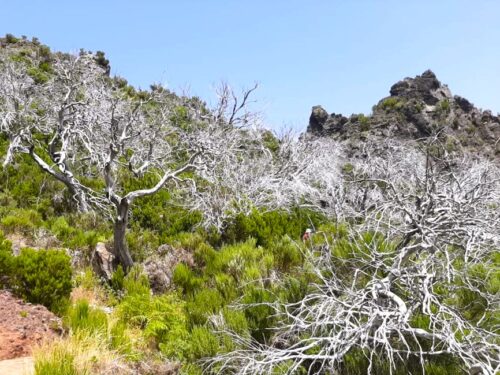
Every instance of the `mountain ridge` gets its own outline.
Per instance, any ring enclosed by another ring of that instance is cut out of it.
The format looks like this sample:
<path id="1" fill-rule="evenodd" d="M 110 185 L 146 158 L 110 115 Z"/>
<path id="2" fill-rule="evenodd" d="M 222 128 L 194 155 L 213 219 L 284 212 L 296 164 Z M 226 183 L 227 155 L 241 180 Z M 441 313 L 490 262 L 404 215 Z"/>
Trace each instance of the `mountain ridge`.
<path id="1" fill-rule="evenodd" d="M 329 113 L 320 105 L 313 107 L 311 113 L 306 133 L 313 136 L 327 136 L 342 141 L 357 139 L 363 141 L 370 140 L 381 140 L 385 138 L 393 138 L 401 140 L 424 140 L 435 135 L 444 142 L 449 151 L 462 150 L 479 153 L 489 159 L 500 160 L 500 116 L 492 114 L 491 110 L 481 110 L 476 107 L 467 99 L 457 95 L 453 95 L 447 85 L 440 82 L 432 70 L 428 70 L 413 78 L 407 77 L 391 86 L 388 96 L 381 99 L 373 108 L 372 113 L 368 116 L 361 114 L 354 114 L 348 117 L 341 114 Z"/>

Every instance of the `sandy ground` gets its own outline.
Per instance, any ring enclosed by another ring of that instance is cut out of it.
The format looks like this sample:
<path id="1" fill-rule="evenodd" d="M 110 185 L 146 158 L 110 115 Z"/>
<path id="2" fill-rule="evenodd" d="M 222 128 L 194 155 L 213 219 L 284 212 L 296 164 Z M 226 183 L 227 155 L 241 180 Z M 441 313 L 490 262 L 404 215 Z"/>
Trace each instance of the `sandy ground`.
<path id="1" fill-rule="evenodd" d="M 0 361 L 0 375 L 30 375 L 34 374 L 34 365 L 32 357 L 22 357 L 13 359 Z"/>

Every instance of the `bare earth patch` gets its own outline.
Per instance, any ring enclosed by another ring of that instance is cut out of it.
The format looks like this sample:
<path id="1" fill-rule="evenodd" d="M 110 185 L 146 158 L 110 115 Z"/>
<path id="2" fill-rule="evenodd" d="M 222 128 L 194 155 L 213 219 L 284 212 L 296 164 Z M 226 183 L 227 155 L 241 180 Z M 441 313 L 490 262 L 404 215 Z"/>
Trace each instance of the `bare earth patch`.
<path id="1" fill-rule="evenodd" d="M 9 291 L 0 291 L 0 360 L 10 359 L 29 356 L 34 346 L 45 340 L 58 336 L 61 325 L 60 319 L 41 305 L 33 305 L 13 296 Z"/>

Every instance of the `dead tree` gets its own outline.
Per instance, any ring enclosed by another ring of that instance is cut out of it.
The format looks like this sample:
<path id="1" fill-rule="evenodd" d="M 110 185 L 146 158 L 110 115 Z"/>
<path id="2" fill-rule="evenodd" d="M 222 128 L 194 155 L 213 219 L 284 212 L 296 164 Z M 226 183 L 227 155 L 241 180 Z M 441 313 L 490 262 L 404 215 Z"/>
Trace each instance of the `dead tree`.
<path id="1" fill-rule="evenodd" d="M 441 355 L 449 355 L 459 362 L 466 373 L 492 375 L 500 371 L 500 352 L 498 328 L 491 317 L 498 313 L 500 300 L 494 286 L 498 276 L 498 263 L 493 263 L 500 247 L 500 174 L 498 168 L 484 161 L 473 161 L 470 157 L 446 163 L 419 157 L 409 151 L 406 158 L 386 159 L 386 163 L 379 165 L 370 160 L 359 163 L 358 168 L 365 162 L 363 178 L 350 183 L 364 189 L 368 183 L 376 193 L 364 213 L 364 222 L 351 225 L 351 256 L 339 257 L 328 251 L 320 255 L 307 253 L 307 263 L 319 282 L 312 285 L 309 293 L 300 302 L 269 304 L 274 310 L 280 324 L 270 328 L 274 334 L 270 342 L 263 344 L 218 327 L 223 333 L 232 337 L 238 349 L 206 360 L 207 368 L 219 373 L 250 374 L 283 371 L 288 374 L 298 373 L 300 369 L 316 374 L 341 373 L 345 356 L 358 350 L 368 361 L 367 373 L 375 373 L 377 363 L 386 362 L 391 373 L 400 365 L 411 359 L 424 366 L 428 359 Z M 461 306 L 460 299 L 464 292 L 470 293 L 482 304 L 477 316 L 467 316 L 469 306 Z M 338 245 L 335 238 L 324 238 L 330 249 Z"/>
<path id="2" fill-rule="evenodd" d="M 221 98 L 219 107 L 212 111 L 198 108 L 200 103 L 183 102 L 158 85 L 149 92 L 135 92 L 121 87 L 120 82 L 109 78 L 104 70 L 95 63 L 93 54 L 82 53 L 78 56 L 64 56 L 53 61 L 53 74 L 48 82 L 41 84 L 30 77 L 25 66 L 13 63 L 5 55 L 3 62 L 7 68 L 1 70 L 2 101 L 0 108 L 1 129 L 11 142 L 4 164 L 11 162 L 15 154 L 20 152 L 29 154 L 42 170 L 65 184 L 83 212 L 96 209 L 110 217 L 114 226 L 114 254 L 119 264 L 127 271 L 133 264 L 125 238 L 131 207 L 138 198 L 154 194 L 170 183 L 179 183 L 183 173 L 194 169 L 209 170 L 217 158 L 231 152 L 230 144 L 238 147 L 239 125 L 247 125 L 250 117 L 246 114 L 239 116 L 245 111 L 249 92 L 238 105 L 226 107 L 237 98 L 227 88 L 223 93 L 228 98 Z M 148 188 L 124 192 L 122 180 L 126 177 L 140 179 L 148 174 L 156 176 L 157 183 Z M 179 105 L 186 109 L 189 126 L 177 126 L 172 120 Z M 91 184 L 83 182 L 85 177 L 104 181 L 104 189 L 97 189 Z"/>

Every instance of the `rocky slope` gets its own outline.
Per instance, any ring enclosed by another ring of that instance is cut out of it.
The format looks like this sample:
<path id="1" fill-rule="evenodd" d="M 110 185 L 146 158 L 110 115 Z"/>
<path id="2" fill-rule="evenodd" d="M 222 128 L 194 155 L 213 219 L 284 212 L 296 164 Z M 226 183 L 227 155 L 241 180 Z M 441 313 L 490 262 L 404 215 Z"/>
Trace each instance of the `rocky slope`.
<path id="1" fill-rule="evenodd" d="M 492 160 L 500 160 L 500 116 L 491 114 L 491 111 L 478 109 L 466 99 L 452 94 L 448 87 L 440 82 L 432 71 L 428 70 L 421 75 L 414 78 L 406 78 L 393 85 L 390 90 L 390 96 L 382 99 L 373 108 L 372 114 L 368 116 L 354 114 L 349 117 L 334 113 L 330 114 L 321 106 L 313 106 L 307 133 L 311 135 L 322 136 L 330 136 L 341 141 L 347 141 L 354 145 L 358 141 L 382 141 L 388 138 L 402 140 L 425 140 L 430 137 L 435 136 L 442 141 L 448 151 L 462 150 L 480 154 Z"/>

